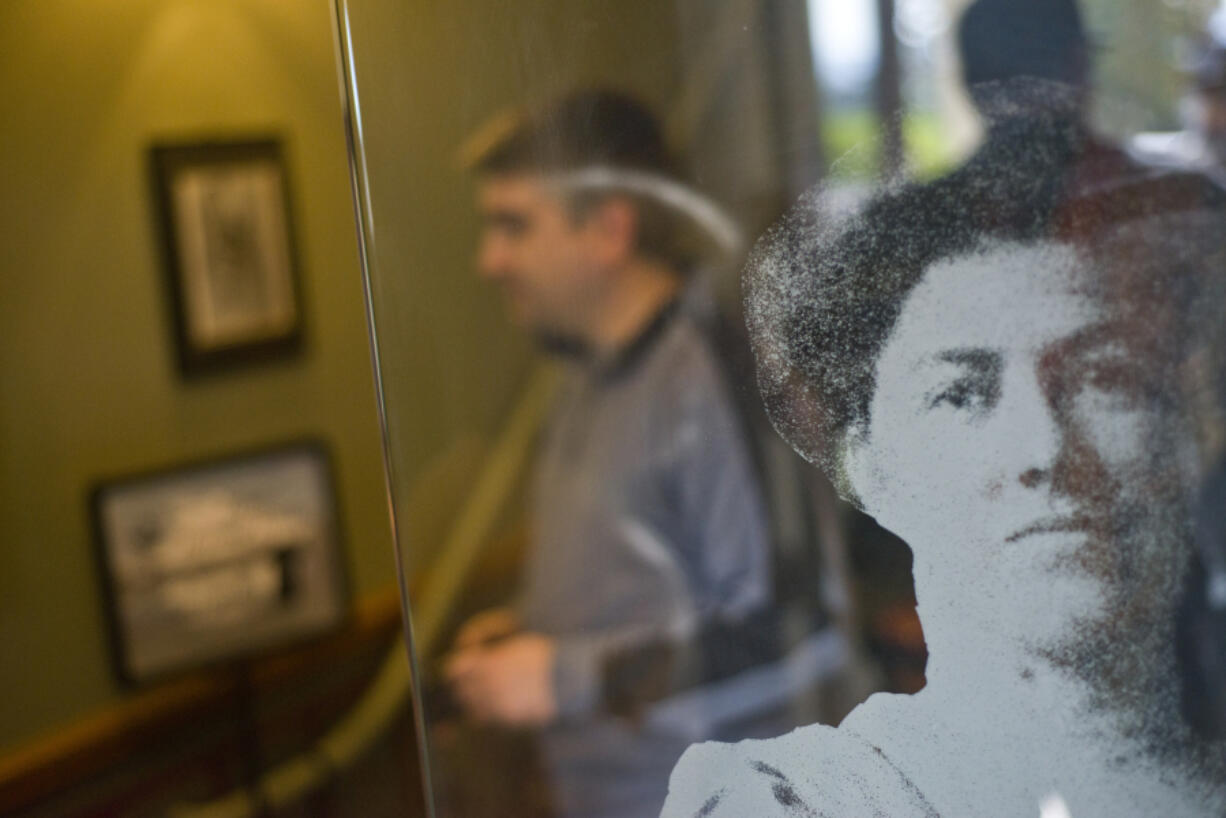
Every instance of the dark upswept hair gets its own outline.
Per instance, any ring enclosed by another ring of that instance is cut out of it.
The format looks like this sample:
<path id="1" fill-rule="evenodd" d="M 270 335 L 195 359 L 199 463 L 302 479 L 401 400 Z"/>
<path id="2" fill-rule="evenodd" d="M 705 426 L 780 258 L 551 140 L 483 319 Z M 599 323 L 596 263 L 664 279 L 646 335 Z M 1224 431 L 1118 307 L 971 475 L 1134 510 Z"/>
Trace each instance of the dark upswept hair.
<path id="1" fill-rule="evenodd" d="M 840 473 L 841 453 L 850 427 L 867 421 L 874 390 L 877 360 L 909 295 L 936 262 L 968 255 L 987 245 L 1052 240 L 1069 242 L 1096 255 L 1103 244 L 1114 242 L 1120 254 L 1131 254 L 1134 274 L 1116 276 L 1119 259 L 1112 263 L 1113 288 L 1134 287 L 1139 276 L 1160 276 L 1156 289 L 1163 299 L 1187 301 L 1185 270 L 1202 263 L 1207 248 L 1186 242 L 1172 254 L 1149 245 L 1138 249 L 1135 230 L 1129 249 L 1107 238 L 1121 226 L 1221 206 L 1221 196 L 1206 182 L 1187 173 L 1154 177 L 1114 153 L 1118 165 L 1107 180 L 1079 181 L 1089 159 L 1090 146 L 1082 129 L 1058 110 L 1048 118 L 1038 111 L 997 124 L 987 144 L 963 167 L 936 181 L 889 190 L 875 197 L 857 214 L 838 224 L 820 211 L 820 190 L 810 191 L 754 248 L 744 274 L 746 317 L 758 367 L 759 386 L 770 418 L 781 435 L 809 460 L 825 469 L 846 496 L 855 499 Z M 1211 243 L 1218 244 L 1221 229 L 1196 229 Z M 1160 241 L 1163 231 L 1145 230 L 1145 242 Z M 1221 209 L 1211 219 L 1220 225 Z"/>

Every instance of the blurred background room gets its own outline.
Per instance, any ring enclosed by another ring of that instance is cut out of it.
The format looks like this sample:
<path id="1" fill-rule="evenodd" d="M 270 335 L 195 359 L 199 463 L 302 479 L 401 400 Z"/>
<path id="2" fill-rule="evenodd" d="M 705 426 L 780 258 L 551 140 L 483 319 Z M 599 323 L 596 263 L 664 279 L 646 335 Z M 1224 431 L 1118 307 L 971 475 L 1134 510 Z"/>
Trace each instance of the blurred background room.
<path id="1" fill-rule="evenodd" d="M 814 184 L 835 211 L 854 207 L 880 185 L 939 176 L 973 154 L 983 130 L 963 87 L 955 30 L 966 0 L 461 0 L 441 4 L 403 0 L 9 0 L 0 6 L 0 73 L 6 88 L 0 155 L 0 815 L 24 816 L 426 816 L 427 792 L 454 786 L 456 760 L 430 765 L 458 716 L 434 699 L 454 637 L 469 615 L 513 599 L 533 536 L 531 471 L 559 377 L 476 272 L 482 223 L 462 147 L 490 117 L 585 88 L 614 88 L 654 111 L 690 185 L 735 225 L 742 242 L 707 265 L 716 309 L 735 328 L 741 322 L 738 272 L 753 241 Z M 760 418 L 752 368 L 728 353 L 729 379 L 758 457 L 779 554 L 821 567 L 794 575 L 864 669 L 864 690 L 918 691 L 926 659 L 905 545 L 833 498 Z M 1147 162 L 1204 164 L 1178 137 L 1210 123 L 1195 95 L 1221 91 L 1205 61 L 1214 25 L 1226 43 L 1226 19 L 1216 0 L 1081 0 L 1092 47 L 1093 129 Z M 499 776 L 540 775 L 510 767 L 466 771 L 500 794 Z M 675 680 L 647 704 L 692 682 Z"/>

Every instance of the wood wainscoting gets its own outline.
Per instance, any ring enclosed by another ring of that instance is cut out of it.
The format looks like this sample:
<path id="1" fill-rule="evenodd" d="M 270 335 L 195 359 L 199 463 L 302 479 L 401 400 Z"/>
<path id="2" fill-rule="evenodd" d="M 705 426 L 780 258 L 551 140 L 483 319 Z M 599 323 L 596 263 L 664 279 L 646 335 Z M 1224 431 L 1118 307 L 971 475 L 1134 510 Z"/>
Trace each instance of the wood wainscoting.
<path id="1" fill-rule="evenodd" d="M 236 666 L 201 672 L 137 692 L 110 707 L 0 757 L 0 815 L 33 818 L 45 816 L 160 816 L 174 802 L 206 800 L 240 786 L 255 765 L 267 767 L 307 747 L 358 699 L 388 651 L 401 636 L 400 602 L 395 586 L 358 601 L 342 629 L 325 637 Z M 292 814 L 323 816 L 424 815 L 415 733 L 408 707 L 368 759 L 353 770 L 339 771 L 329 786 L 293 809 Z"/>

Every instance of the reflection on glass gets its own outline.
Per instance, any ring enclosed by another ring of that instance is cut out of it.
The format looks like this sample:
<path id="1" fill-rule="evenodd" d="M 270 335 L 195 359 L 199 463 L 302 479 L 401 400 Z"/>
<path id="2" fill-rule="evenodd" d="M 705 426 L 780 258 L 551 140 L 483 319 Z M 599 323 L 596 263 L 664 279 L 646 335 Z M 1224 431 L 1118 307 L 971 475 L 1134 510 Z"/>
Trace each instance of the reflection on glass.
<path id="1" fill-rule="evenodd" d="M 1199 160 L 1171 148 L 1194 140 L 1137 129 L 1174 127 L 1175 47 L 1207 17 L 1207 4 L 1084 0 L 889 0 L 636 4 L 611 13 L 543 0 L 511 12 L 465 0 L 462 26 L 388 15 L 461 77 L 464 93 L 418 91 L 421 156 L 405 151 L 400 129 L 370 130 L 366 149 L 378 264 L 372 274 L 394 466 L 400 466 L 401 535 L 432 780 L 440 815 L 658 815 L 751 815 L 1218 815 L 1222 810 L 1223 604 L 1222 491 L 1212 476 L 1223 451 L 1221 194 L 1209 156 L 1212 115 L 1191 118 Z M 452 410 L 447 441 L 428 439 L 415 423 L 437 391 Z M 367 82 L 366 118 L 392 117 L 400 85 Z M 454 523 L 430 526 L 424 500 L 452 485 Z M 519 353 L 525 337 L 560 383 L 555 395 Z M 512 333 L 486 311 L 476 282 L 500 296 Z M 367 32 L 367 40 L 411 65 L 417 51 Z M 498 421 L 517 380 L 529 384 L 519 405 Z M 503 428 L 478 469 L 489 426 Z M 1198 100 L 1214 83 L 1196 78 Z"/>
<path id="2" fill-rule="evenodd" d="M 1186 651 L 1185 618 L 1204 588 L 1193 528 L 1204 456 L 1199 412 L 1220 393 L 1224 192 L 1201 175 L 1153 172 L 1091 134 L 1085 121 L 1087 49 L 1077 9 L 1071 2 L 1044 3 L 1047 14 L 999 0 L 979 0 L 960 22 L 963 63 L 972 96 L 987 120 L 987 142 L 962 168 L 936 181 L 878 194 L 859 214 L 835 224 L 816 191 L 760 244 L 749 267 L 749 316 L 766 402 L 778 429 L 857 503 L 912 546 L 918 607 L 930 653 L 926 688 L 915 696 L 874 695 L 835 729 L 816 725 L 774 740 L 694 747 L 674 773 L 666 815 L 824 814 L 843 815 L 1053 814 L 1090 815 L 1214 815 L 1226 808 L 1226 757 L 1198 698 L 1204 667 Z M 1209 377 L 1187 374 L 1198 360 Z"/>
<path id="3" fill-rule="evenodd" d="M 622 93 L 577 91 L 512 119 L 499 118 L 473 135 L 466 157 L 477 177 L 477 205 L 483 225 L 476 259 L 481 277 L 500 288 L 511 318 L 561 364 L 565 384 L 545 427 L 533 471 L 532 526 L 519 583 L 505 604 L 470 614 L 459 626 L 441 663 L 441 696 L 455 708 L 451 718 L 440 715 L 434 732 L 443 796 L 460 815 L 483 811 L 469 784 L 474 748 L 513 740 L 508 731 L 529 729 L 539 766 L 521 775 L 540 780 L 523 809 L 567 815 L 656 815 L 663 804 L 669 770 L 690 742 L 746 729 L 768 734 L 788 725 L 777 712 L 798 690 L 832 678 L 851 663 L 842 638 L 810 600 L 797 645 L 779 639 L 772 576 L 771 523 L 741 410 L 734 399 L 703 267 L 704 260 L 738 248 L 738 230 L 720 209 L 682 180 L 652 114 Z"/>

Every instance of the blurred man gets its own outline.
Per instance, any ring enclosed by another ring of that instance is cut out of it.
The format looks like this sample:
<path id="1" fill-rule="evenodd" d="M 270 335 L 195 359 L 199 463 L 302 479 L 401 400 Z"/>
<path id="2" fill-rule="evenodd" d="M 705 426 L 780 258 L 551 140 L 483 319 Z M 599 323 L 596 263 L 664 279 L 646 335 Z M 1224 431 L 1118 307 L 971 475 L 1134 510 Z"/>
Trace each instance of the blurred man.
<path id="1" fill-rule="evenodd" d="M 655 816 L 664 802 L 668 772 L 688 743 L 711 732 L 702 712 L 668 723 L 615 718 L 603 707 L 602 676 L 606 661 L 616 653 L 660 638 L 685 639 L 709 622 L 741 620 L 769 604 L 771 583 L 768 526 L 751 459 L 721 366 L 686 290 L 695 262 L 695 236 L 727 240 L 730 229 L 705 201 L 680 183 L 656 122 L 637 102 L 613 93 L 583 91 L 520 119 L 491 140 L 472 163 L 478 174 L 478 204 L 484 224 L 478 260 L 481 275 L 503 291 L 511 318 L 566 364 L 568 383 L 547 427 L 535 475 L 532 543 L 515 605 L 479 614 L 462 626 L 446 666 L 446 676 L 466 716 L 488 725 L 539 728 L 549 797 L 556 812 L 568 816 Z"/>
<path id="2" fill-rule="evenodd" d="M 1163 133 L 1143 133 L 1135 136 L 1130 147 L 1135 157 L 1149 165 L 1188 169 L 1204 173 L 1220 186 L 1226 187 L 1226 43 L 1221 38 L 1226 36 L 1226 13 L 1219 12 L 1216 18 L 1220 24 L 1211 27 L 1211 31 L 1198 49 L 1191 66 L 1191 89 L 1182 106 L 1186 127 L 1182 131 Z"/>

